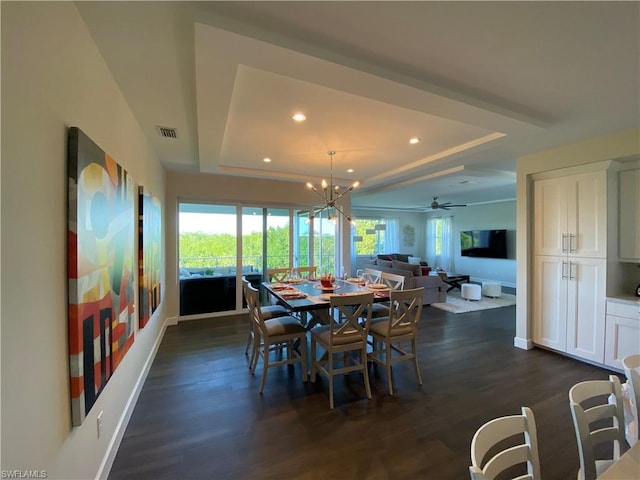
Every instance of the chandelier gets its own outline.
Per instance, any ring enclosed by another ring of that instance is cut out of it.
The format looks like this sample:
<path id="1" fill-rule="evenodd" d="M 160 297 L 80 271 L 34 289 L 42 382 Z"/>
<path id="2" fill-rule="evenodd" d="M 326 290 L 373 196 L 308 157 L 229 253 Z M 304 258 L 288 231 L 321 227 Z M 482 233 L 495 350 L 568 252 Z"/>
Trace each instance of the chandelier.
<path id="1" fill-rule="evenodd" d="M 333 156 L 337 152 L 333 151 L 326 152 L 330 157 L 331 161 L 330 170 L 330 180 L 328 184 L 323 178 L 320 189 L 309 182 L 305 185 L 312 190 L 322 198 L 325 204 L 311 213 L 309 220 L 321 215 L 323 211 L 327 210 L 327 218 L 334 223 L 337 221 L 337 213 L 341 214 L 349 222 L 353 225 L 356 225 L 351 216 L 345 215 L 340 206 L 336 204 L 338 200 L 350 192 L 359 185 L 358 180 L 341 192 L 340 187 L 333 184 Z"/>

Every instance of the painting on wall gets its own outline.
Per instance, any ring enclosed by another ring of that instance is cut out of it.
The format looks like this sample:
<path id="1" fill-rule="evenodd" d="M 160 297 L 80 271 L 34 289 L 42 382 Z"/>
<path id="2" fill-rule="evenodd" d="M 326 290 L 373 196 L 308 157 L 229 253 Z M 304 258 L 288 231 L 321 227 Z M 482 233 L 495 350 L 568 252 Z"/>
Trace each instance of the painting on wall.
<path id="1" fill-rule="evenodd" d="M 139 226 L 139 327 L 143 328 L 156 310 L 161 300 L 161 240 L 162 236 L 161 207 L 159 199 L 151 194 L 145 187 L 139 186 L 139 215 L 138 220 Z"/>
<path id="2" fill-rule="evenodd" d="M 134 235 L 135 221 L 134 212 L 135 190 L 132 179 L 125 170 L 77 127 L 70 127 L 68 142 L 68 313 L 72 421 L 74 426 L 80 425 L 133 343 L 135 326 L 134 293 L 135 268 L 134 261 L 135 246 Z"/>

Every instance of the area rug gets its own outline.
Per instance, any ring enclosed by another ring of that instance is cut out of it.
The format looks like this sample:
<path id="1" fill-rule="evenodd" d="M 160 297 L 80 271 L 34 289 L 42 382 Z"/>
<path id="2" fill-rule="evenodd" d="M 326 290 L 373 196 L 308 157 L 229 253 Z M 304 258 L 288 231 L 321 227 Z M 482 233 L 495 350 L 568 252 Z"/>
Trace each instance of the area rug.
<path id="1" fill-rule="evenodd" d="M 434 303 L 430 306 L 453 313 L 464 313 L 469 312 L 515 305 L 516 303 L 516 296 L 509 294 L 503 294 L 497 298 L 481 297 L 481 300 L 475 301 L 467 300 L 460 297 L 460 292 L 451 292 L 447 294 L 447 303 Z"/>

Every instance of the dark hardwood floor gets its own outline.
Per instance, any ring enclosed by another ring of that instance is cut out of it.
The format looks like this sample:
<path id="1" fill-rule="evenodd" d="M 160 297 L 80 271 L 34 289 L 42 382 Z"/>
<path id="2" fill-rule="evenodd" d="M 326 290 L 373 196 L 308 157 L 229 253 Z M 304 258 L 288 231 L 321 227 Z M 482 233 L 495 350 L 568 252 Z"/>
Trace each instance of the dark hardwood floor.
<path id="1" fill-rule="evenodd" d="M 578 468 L 578 455 L 568 403 L 568 388 L 581 380 L 606 378 L 611 372 L 540 349 L 525 351 L 514 347 L 515 306 L 456 315 L 425 306 L 420 327 L 419 356 L 424 385 L 419 388 L 410 362 L 393 367 L 395 396 L 388 396 L 384 371 L 371 374 L 373 400 L 367 400 L 360 374 L 336 378 L 335 410 L 329 410 L 327 381 L 319 377 L 316 384 L 302 384 L 298 367 L 271 368 L 263 396 L 258 393 L 262 369 L 259 364 L 255 377 L 249 374 L 244 349 L 246 337 L 246 321 L 209 320 L 183 323 L 168 328 L 134 411 L 108 479 L 239 479 L 262 478 L 295 479 L 469 479 L 470 441 L 477 428 L 489 419 L 520 412 L 520 406 L 530 406 L 536 416 L 542 475 L 546 480 L 574 479 Z"/>

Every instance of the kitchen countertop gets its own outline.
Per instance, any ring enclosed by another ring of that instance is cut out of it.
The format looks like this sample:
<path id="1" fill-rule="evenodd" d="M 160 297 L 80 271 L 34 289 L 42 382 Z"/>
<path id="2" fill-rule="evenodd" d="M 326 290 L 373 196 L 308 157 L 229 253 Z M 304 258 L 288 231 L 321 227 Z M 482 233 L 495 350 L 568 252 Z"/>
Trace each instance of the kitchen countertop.
<path id="1" fill-rule="evenodd" d="M 623 294 L 617 295 L 607 296 L 607 300 L 610 301 L 627 304 L 636 305 L 640 306 L 640 298 L 630 294 Z"/>

